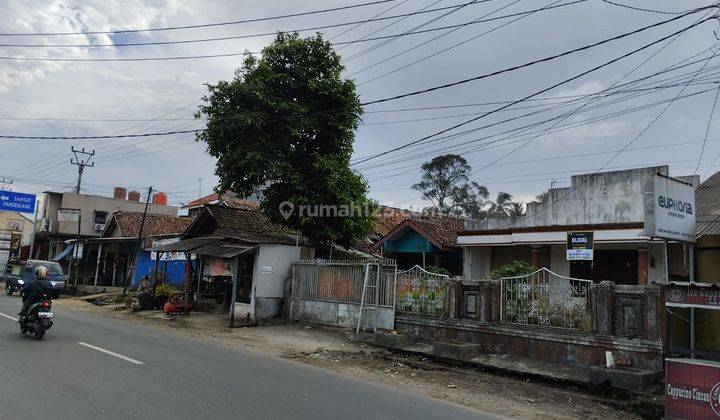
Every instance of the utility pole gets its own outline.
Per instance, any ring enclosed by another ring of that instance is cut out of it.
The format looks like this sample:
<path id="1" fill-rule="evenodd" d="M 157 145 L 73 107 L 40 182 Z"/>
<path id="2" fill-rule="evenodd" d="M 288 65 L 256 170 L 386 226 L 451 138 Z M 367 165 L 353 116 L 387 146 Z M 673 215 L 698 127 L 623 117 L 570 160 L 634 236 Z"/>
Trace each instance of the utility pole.
<path id="1" fill-rule="evenodd" d="M 11 185 L 13 184 L 14 180 L 11 178 L 6 178 L 2 177 L 1 179 L 0 177 L 0 184 L 4 184 L 7 186 L 2 188 L 2 189 L 8 191 L 12 191 L 12 189 Z"/>
<path id="2" fill-rule="evenodd" d="M 153 189 L 152 186 L 148 188 L 148 192 L 144 210 L 139 233 L 132 257 L 133 257 L 133 262 L 131 266 L 130 275 L 125 280 L 125 282 L 122 297 L 124 298 L 126 295 L 129 283 L 131 278 L 134 277 L 136 270 L 137 258 L 137 254 L 140 248 L 143 236 L 145 223 L 149 205 Z"/>
<path id="3" fill-rule="evenodd" d="M 84 147 L 80 150 L 75 149 L 74 146 L 71 146 L 71 150 L 76 158 L 71 158 L 71 164 L 78 165 L 78 177 L 77 184 L 75 192 L 80 195 L 81 189 L 81 181 L 85 166 L 94 167 L 94 162 L 90 163 L 90 161 L 95 154 L 94 149 L 90 152 L 86 152 Z"/>
<path id="4" fill-rule="evenodd" d="M 202 198 L 202 185 L 201 183 L 202 179 L 200 176 L 198 179 L 198 199 Z"/>

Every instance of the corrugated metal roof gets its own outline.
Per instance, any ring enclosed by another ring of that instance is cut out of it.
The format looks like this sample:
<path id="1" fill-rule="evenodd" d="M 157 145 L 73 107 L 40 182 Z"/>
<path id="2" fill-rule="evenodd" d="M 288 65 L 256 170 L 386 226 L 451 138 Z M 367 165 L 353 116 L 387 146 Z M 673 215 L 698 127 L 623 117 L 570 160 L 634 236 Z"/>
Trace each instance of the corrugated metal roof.
<path id="1" fill-rule="evenodd" d="M 203 236 L 205 237 L 200 237 L 182 240 L 180 241 L 162 245 L 153 246 L 149 251 L 174 252 L 181 252 L 194 251 L 196 249 L 211 243 L 221 241 L 225 238 L 221 236 Z"/>
<path id="2" fill-rule="evenodd" d="M 223 242 L 215 242 L 193 250 L 192 252 L 201 255 L 224 258 L 231 258 L 258 248 L 258 245 L 240 245 Z"/>
<path id="3" fill-rule="evenodd" d="M 712 235 L 720 235 L 720 171 L 714 174 L 702 183 L 696 190 L 696 219 L 697 237 Z"/>

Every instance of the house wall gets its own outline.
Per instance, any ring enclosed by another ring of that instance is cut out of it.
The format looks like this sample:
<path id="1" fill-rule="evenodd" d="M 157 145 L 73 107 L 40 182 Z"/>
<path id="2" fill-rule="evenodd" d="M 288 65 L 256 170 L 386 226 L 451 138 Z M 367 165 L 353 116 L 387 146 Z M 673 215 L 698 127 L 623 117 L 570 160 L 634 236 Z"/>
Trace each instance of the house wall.
<path id="1" fill-rule="evenodd" d="M 99 236 L 101 232 L 96 230 L 93 221 L 94 211 L 108 212 L 107 221 L 114 212 L 121 211 L 143 212 L 145 208 L 145 201 L 138 202 L 123 200 L 118 200 L 111 198 L 91 195 L 71 193 L 46 193 L 44 203 L 45 201 L 42 217 L 48 221 L 48 228 L 50 233 L 63 235 L 77 235 L 78 223 L 57 222 L 57 209 L 62 208 L 72 208 L 81 210 L 81 236 Z M 149 213 L 177 216 L 177 207 L 151 204 L 147 207 Z"/>
<path id="2" fill-rule="evenodd" d="M 463 276 L 468 279 L 483 279 L 488 278 L 490 271 L 490 247 L 463 247 L 463 260 L 464 264 L 463 271 Z"/>
<path id="3" fill-rule="evenodd" d="M 278 316 L 282 313 L 285 281 L 291 274 L 292 263 L 298 259 L 298 250 L 294 245 L 274 244 L 261 244 L 255 258 L 253 278 L 253 290 L 251 296 L 251 302 L 247 304 L 236 304 L 235 315 L 237 319 L 247 319 L 254 321 Z"/>
<path id="4" fill-rule="evenodd" d="M 491 246 L 481 247 L 477 246 L 464 248 L 466 262 L 465 267 L 465 278 L 474 280 L 488 278 L 490 271 L 516 260 L 531 263 L 531 247 L 523 245 L 515 246 Z M 654 266 L 648 262 L 648 281 L 662 281 L 664 277 L 664 247 L 662 243 L 596 243 L 595 248 L 599 250 L 610 249 L 626 249 L 633 250 L 641 248 L 648 248 L 648 258 L 654 259 Z M 566 258 L 566 244 L 552 244 L 540 247 L 540 259 L 541 265 L 562 276 L 570 276 L 570 266 Z"/>
<path id="5" fill-rule="evenodd" d="M 180 288 L 183 286 L 186 261 L 184 260 L 173 260 L 171 261 L 160 261 L 158 265 L 158 272 L 160 273 L 167 272 L 168 279 L 170 284 L 175 287 Z M 140 285 L 140 281 L 144 275 L 152 276 L 152 273 L 155 267 L 155 261 L 151 259 L 151 253 L 148 251 L 139 251 L 137 257 L 137 266 L 135 275 L 133 280 L 133 284 L 136 288 Z"/>

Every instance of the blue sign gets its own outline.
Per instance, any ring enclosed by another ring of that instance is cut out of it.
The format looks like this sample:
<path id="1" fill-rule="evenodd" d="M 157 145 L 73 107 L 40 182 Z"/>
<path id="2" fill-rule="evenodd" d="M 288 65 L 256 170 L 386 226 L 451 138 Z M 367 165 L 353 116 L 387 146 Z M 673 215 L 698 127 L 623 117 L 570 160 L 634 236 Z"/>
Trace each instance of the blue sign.
<path id="1" fill-rule="evenodd" d="M 12 211 L 24 213 L 35 213 L 36 195 L 0 190 L 0 211 Z"/>

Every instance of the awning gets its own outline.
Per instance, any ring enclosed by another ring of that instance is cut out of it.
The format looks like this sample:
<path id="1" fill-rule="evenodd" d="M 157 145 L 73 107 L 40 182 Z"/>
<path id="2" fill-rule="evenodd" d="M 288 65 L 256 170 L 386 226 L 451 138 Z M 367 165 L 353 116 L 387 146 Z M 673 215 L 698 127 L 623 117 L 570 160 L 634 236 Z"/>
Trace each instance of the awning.
<path id="1" fill-rule="evenodd" d="M 149 251 L 164 252 L 187 252 L 191 251 L 195 253 L 196 249 L 212 243 L 221 241 L 225 238 L 216 236 L 207 236 L 205 237 L 201 237 L 183 240 L 167 244 L 153 246 Z"/>
<path id="2" fill-rule="evenodd" d="M 55 261 L 59 261 L 66 257 L 73 249 L 74 247 L 74 245 L 68 245 L 61 253 L 55 256 L 52 260 Z"/>
<path id="3" fill-rule="evenodd" d="M 257 249 L 259 247 L 255 245 L 240 245 L 223 242 L 209 244 L 191 251 L 199 255 L 200 255 L 224 258 L 232 258 L 238 255 Z"/>

